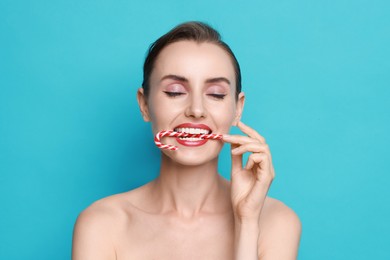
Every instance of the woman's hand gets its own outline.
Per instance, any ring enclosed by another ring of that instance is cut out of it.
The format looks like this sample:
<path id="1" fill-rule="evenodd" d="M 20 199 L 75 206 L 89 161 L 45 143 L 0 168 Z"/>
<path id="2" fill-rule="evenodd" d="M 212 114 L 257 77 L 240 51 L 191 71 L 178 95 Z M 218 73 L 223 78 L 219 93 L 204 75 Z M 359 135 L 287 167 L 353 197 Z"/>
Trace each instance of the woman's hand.
<path id="1" fill-rule="evenodd" d="M 253 129 L 240 122 L 237 125 L 241 131 L 248 136 L 232 135 L 224 135 L 223 140 L 231 144 L 232 163 L 231 178 L 231 196 L 233 209 L 236 220 L 242 222 L 258 222 L 265 199 L 270 186 L 275 176 L 271 158 L 271 154 L 268 146 L 265 142 L 265 139 Z M 251 153 L 244 168 L 242 161 L 242 155 L 247 152 Z"/>

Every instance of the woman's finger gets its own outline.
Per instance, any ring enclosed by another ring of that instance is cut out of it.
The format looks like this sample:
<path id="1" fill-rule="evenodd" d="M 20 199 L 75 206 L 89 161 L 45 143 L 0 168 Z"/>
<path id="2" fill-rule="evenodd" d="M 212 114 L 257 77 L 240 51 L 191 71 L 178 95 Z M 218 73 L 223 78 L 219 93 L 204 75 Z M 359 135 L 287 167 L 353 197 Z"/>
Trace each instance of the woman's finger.
<path id="1" fill-rule="evenodd" d="M 235 173 L 242 170 L 242 154 L 235 154 L 231 153 L 232 171 L 230 172 Z M 237 145 L 233 144 L 231 146 L 231 151 L 238 147 Z"/>
<path id="2" fill-rule="evenodd" d="M 274 174 L 272 172 L 272 176 L 269 176 L 265 178 L 262 176 L 256 180 L 253 186 L 252 191 L 248 194 L 247 201 L 251 203 L 255 206 L 259 204 L 259 201 L 264 201 L 268 192 L 270 186 L 273 180 L 273 178 Z"/>
<path id="3" fill-rule="evenodd" d="M 270 161 L 267 155 L 266 154 L 262 154 L 259 153 L 255 154 L 251 154 L 248 158 L 248 160 L 245 167 L 246 170 L 250 170 L 251 169 L 257 165 L 260 169 L 265 171 L 269 170 Z"/>
<path id="4" fill-rule="evenodd" d="M 264 143 L 266 142 L 264 137 L 260 135 L 257 131 L 246 125 L 240 121 L 239 123 L 238 121 L 237 127 L 239 127 L 242 132 L 246 134 L 250 137 L 254 138 L 258 140 L 262 143 Z"/>
<path id="5" fill-rule="evenodd" d="M 255 142 L 259 142 L 258 140 L 247 136 L 237 135 L 232 135 L 224 134 L 222 140 L 225 142 L 235 144 L 242 144 Z"/>
<path id="6" fill-rule="evenodd" d="M 258 142 L 254 143 L 248 143 L 241 145 L 238 146 L 232 150 L 232 153 L 236 155 L 241 154 L 248 152 L 257 153 L 263 153 L 270 154 L 269 146 L 267 144 L 263 144 L 261 143 Z"/>

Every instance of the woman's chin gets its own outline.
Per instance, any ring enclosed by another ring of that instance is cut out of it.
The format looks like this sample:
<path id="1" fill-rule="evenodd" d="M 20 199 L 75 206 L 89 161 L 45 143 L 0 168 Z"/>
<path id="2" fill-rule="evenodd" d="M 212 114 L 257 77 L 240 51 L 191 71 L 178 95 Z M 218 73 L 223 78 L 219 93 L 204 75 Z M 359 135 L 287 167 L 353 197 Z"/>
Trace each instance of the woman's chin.
<path id="1" fill-rule="evenodd" d="M 190 166 L 192 167 L 204 165 L 210 163 L 214 161 L 216 162 L 218 161 L 218 157 L 222 147 L 209 147 L 209 149 L 196 149 L 195 147 L 189 148 L 191 147 L 179 147 L 179 150 L 175 151 L 162 151 L 166 156 L 170 158 L 170 160 L 180 165 L 185 166 Z"/>

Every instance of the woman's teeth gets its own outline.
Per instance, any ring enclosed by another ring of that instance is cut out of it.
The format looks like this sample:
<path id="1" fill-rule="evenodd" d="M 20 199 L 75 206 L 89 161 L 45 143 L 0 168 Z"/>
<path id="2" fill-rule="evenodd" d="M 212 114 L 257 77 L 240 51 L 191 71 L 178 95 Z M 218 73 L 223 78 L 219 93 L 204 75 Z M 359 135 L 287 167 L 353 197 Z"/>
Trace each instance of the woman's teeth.
<path id="1" fill-rule="evenodd" d="M 209 130 L 198 128 L 175 128 L 174 131 L 177 132 L 182 132 L 190 134 L 209 134 Z M 191 141 L 197 141 L 204 140 L 203 138 L 195 137 L 178 137 L 182 140 Z"/>
<path id="2" fill-rule="evenodd" d="M 178 132 L 182 132 L 192 134 L 208 134 L 209 132 L 208 130 L 199 128 L 175 128 L 174 131 Z"/>
<path id="3" fill-rule="evenodd" d="M 193 137 L 179 137 L 179 139 L 189 141 L 194 141 L 205 140 L 203 138 Z"/>

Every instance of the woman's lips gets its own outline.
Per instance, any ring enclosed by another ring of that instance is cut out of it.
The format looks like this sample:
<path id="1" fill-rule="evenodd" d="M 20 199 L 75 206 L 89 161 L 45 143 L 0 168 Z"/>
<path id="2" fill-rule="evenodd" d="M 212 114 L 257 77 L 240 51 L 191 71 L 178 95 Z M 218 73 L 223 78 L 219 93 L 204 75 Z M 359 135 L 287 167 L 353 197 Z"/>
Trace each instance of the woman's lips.
<path id="1" fill-rule="evenodd" d="M 180 130 L 179 132 L 183 132 L 193 134 L 208 134 L 212 132 L 210 127 L 204 124 L 203 124 L 184 123 L 179 125 L 174 128 L 175 131 Z M 186 138 L 178 138 L 180 137 L 176 138 L 176 139 L 179 144 L 186 146 L 194 147 L 196 146 L 200 146 L 204 144 L 209 140 L 207 139 L 199 139 L 193 140 Z"/>
<path id="2" fill-rule="evenodd" d="M 186 146 L 192 146 L 190 147 L 200 146 L 204 144 L 209 140 L 207 139 L 202 139 L 194 141 L 192 141 L 184 139 L 176 138 L 176 141 L 180 144 Z"/>

